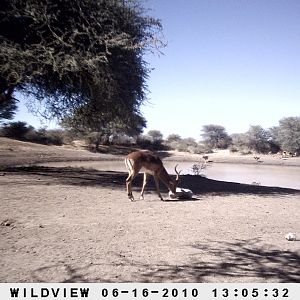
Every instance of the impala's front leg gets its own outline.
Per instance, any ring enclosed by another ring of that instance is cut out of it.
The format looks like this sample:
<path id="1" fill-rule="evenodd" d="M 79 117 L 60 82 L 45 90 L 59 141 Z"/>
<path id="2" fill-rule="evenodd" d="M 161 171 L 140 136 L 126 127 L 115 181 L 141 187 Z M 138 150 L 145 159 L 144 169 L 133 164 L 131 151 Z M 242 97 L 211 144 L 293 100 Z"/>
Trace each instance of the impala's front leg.
<path id="1" fill-rule="evenodd" d="M 164 200 L 161 195 L 160 190 L 159 183 L 159 179 L 158 175 L 154 174 L 154 178 L 157 192 L 158 196 L 159 196 L 160 200 L 164 201 Z"/>
<path id="2" fill-rule="evenodd" d="M 144 190 L 147 183 L 147 179 L 148 179 L 146 171 L 144 174 L 143 185 L 142 187 L 140 199 L 143 200 L 144 198 L 143 194 L 144 196 Z"/>

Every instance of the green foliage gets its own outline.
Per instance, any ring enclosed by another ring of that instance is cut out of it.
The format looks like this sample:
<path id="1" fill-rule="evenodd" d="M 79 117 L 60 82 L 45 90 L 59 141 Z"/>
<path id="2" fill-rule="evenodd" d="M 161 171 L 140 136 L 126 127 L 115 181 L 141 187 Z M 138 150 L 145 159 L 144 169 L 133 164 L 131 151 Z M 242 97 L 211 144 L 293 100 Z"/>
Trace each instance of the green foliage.
<path id="1" fill-rule="evenodd" d="M 10 120 L 13 118 L 17 108 L 17 99 L 15 99 L 12 95 L 13 93 L 13 89 L 9 89 L 6 91 L 5 92 L 3 88 L 2 90 L 0 85 L 0 121 L 1 123 L 3 119 Z"/>
<path id="2" fill-rule="evenodd" d="M 165 146 L 163 144 L 163 137 L 162 133 L 158 130 L 149 130 L 147 134 L 138 136 L 137 140 L 136 142 L 139 147 L 146 149 L 155 151 L 156 150 L 164 150 L 165 148 Z"/>
<path id="3" fill-rule="evenodd" d="M 85 136 L 85 141 L 89 147 L 89 148 L 93 148 L 94 146 L 95 151 L 99 151 L 99 148 L 100 144 L 106 142 L 98 132 L 91 132 Z"/>
<path id="4" fill-rule="evenodd" d="M 160 40 L 161 25 L 159 21 L 150 17 L 146 16 L 138 1 L 120 0 L 75 0 L 71 2 L 67 0 L 3 0 L 1 4 L 0 19 L 0 96 L 6 95 L 9 89 L 32 95 L 31 111 L 36 111 L 36 101 L 42 103 L 37 107 L 43 107 L 40 113 L 46 117 L 62 119 L 73 117 L 77 118 L 83 112 L 82 117 L 88 118 L 95 114 L 99 117 L 101 122 L 112 121 L 116 123 L 115 116 L 121 120 L 127 116 L 139 114 L 140 106 L 146 98 L 147 87 L 146 82 L 150 70 L 143 58 L 146 51 L 155 51 L 164 45 Z M 12 101 L 12 96 L 7 98 Z"/>
<path id="5" fill-rule="evenodd" d="M 196 142 L 194 138 L 182 138 L 177 134 L 173 134 L 169 135 L 165 142 L 168 148 L 182 152 L 188 152 L 196 154 L 208 153 L 211 152 L 211 148 L 206 145 L 202 144 Z"/>
<path id="6" fill-rule="evenodd" d="M 27 134 L 27 140 L 38 143 L 49 145 L 62 145 L 65 143 L 66 137 L 66 132 L 60 129 L 53 129 L 51 130 L 41 129 L 37 131 L 36 132 L 36 138 L 29 139 Z"/>
<path id="7" fill-rule="evenodd" d="M 269 132 L 261 127 L 262 126 L 256 125 L 258 126 L 250 126 L 249 130 L 245 133 L 246 144 L 249 149 L 254 151 L 258 153 L 268 153 L 270 150 L 270 146 L 269 139 L 270 141 L 270 136 Z"/>
<path id="8" fill-rule="evenodd" d="M 171 144 L 173 142 L 177 142 L 182 140 L 181 136 L 177 134 L 171 134 L 167 137 L 166 142 L 167 144 Z"/>
<path id="9" fill-rule="evenodd" d="M 31 126 L 27 125 L 27 124 L 28 123 L 19 121 L 20 122 L 12 122 L 3 126 L 1 129 L 1 136 L 7 137 L 20 140 L 26 140 L 26 135 L 35 129 Z"/>
<path id="10" fill-rule="evenodd" d="M 249 153 L 249 151 L 254 151 L 260 153 L 278 153 L 279 151 L 283 151 L 300 154 L 300 117 L 288 117 L 280 120 L 279 122 L 279 126 L 269 128 L 268 130 L 264 129 L 260 126 L 250 126 L 249 130 L 245 133 L 239 134 L 235 134 L 231 135 L 232 141 L 231 150 L 235 151 L 239 151 L 243 153 Z"/>
<path id="11" fill-rule="evenodd" d="M 281 146 L 279 141 L 278 138 L 278 133 L 279 127 L 272 127 L 268 129 L 269 138 L 268 143 L 269 141 L 270 152 L 273 153 L 277 153 L 281 150 Z"/>
<path id="12" fill-rule="evenodd" d="M 197 163 L 193 164 L 191 170 L 193 173 L 193 175 L 200 176 L 198 175 L 203 175 L 203 170 L 206 169 L 207 164 L 206 166 L 206 164 L 201 162 L 202 163 Z"/>
<path id="13" fill-rule="evenodd" d="M 62 130 L 50 130 L 42 129 L 36 130 L 25 122 L 18 121 L 20 122 L 12 122 L 8 124 L 2 126 L 0 130 L 0 134 L 1 136 L 19 140 L 37 143 L 51 145 L 62 145 L 66 136 L 65 132 Z"/>
<path id="14" fill-rule="evenodd" d="M 230 148 L 231 152 L 238 151 L 244 154 L 249 154 L 253 152 L 262 153 L 267 153 L 273 150 L 276 152 L 275 145 L 272 141 L 271 135 L 269 131 L 264 129 L 260 126 L 250 126 L 249 130 L 245 133 L 237 134 L 231 134 L 232 144 Z"/>
<path id="15" fill-rule="evenodd" d="M 95 144 L 96 149 L 98 149 L 100 143 L 109 144 L 111 140 L 120 135 L 137 136 L 141 133 L 146 125 L 146 121 L 144 117 L 139 114 L 131 114 L 127 115 L 122 118 L 116 115 L 112 114 L 103 114 L 99 112 L 91 110 L 87 106 L 78 111 L 74 116 L 69 118 L 65 118 L 61 124 L 64 128 L 80 134 L 83 136 L 91 136 L 88 139 L 88 144 Z"/>
<path id="16" fill-rule="evenodd" d="M 183 139 L 179 139 L 181 140 L 174 141 L 169 144 L 171 148 L 172 148 L 178 151 L 185 152 L 190 152 L 194 153 L 196 150 L 198 146 L 198 143 L 194 140 L 196 139 L 190 138 L 185 138 Z"/>
<path id="17" fill-rule="evenodd" d="M 231 152 L 244 151 L 246 147 L 247 148 L 246 144 L 247 144 L 246 138 L 246 134 L 242 133 L 235 133 L 237 134 L 232 134 L 231 137 L 232 143 L 230 147 L 230 150 Z"/>
<path id="18" fill-rule="evenodd" d="M 201 134 L 203 141 L 204 144 L 211 148 L 215 148 L 226 149 L 231 143 L 231 139 L 223 126 L 210 124 L 211 125 L 204 125 L 202 131 L 204 132 Z"/>
<path id="19" fill-rule="evenodd" d="M 279 127 L 274 129 L 273 128 L 273 132 L 274 140 L 279 143 L 280 146 L 283 151 L 288 151 L 288 152 L 300 154 L 300 117 L 287 117 L 289 118 L 284 118 L 279 121 Z"/>
<path id="20" fill-rule="evenodd" d="M 163 134 L 158 130 L 149 130 L 147 134 L 148 138 L 152 143 L 156 143 L 161 144 L 163 140 Z"/>

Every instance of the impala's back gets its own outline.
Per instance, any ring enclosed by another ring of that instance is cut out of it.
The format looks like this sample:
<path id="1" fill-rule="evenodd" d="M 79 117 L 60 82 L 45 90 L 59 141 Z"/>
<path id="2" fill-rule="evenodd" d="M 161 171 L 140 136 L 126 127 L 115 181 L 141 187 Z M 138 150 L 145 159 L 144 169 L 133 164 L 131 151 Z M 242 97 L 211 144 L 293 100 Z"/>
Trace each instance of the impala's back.
<path id="1" fill-rule="evenodd" d="M 156 155 L 149 151 L 134 151 L 127 155 L 125 159 L 125 163 L 127 167 L 129 170 L 134 169 L 138 172 L 141 168 L 145 169 L 142 171 L 146 171 L 159 172 L 163 167 L 164 169 L 163 164 L 160 158 Z"/>

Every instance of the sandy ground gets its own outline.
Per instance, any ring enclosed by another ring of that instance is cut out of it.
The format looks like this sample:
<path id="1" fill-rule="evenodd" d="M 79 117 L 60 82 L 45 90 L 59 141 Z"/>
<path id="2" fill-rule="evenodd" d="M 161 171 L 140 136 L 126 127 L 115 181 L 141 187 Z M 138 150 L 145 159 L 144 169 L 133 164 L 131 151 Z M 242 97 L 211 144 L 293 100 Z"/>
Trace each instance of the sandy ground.
<path id="1" fill-rule="evenodd" d="M 189 187 L 196 193 L 192 200 L 167 200 L 167 193 L 164 189 L 165 202 L 158 200 L 151 182 L 144 200 L 129 201 L 124 190 L 126 174 L 122 172 L 102 171 L 81 168 L 38 166 L 37 163 L 50 161 L 93 160 L 121 160 L 123 155 L 98 154 L 67 147 L 52 147 L 12 141 L 1 138 L 0 143 L 0 236 L 0 282 L 300 282 L 300 223 L 299 219 L 300 191 L 289 189 L 238 184 L 210 180 L 199 176 L 183 176 L 181 185 Z M 222 161 L 252 163 L 252 157 L 227 156 L 223 155 L 212 155 L 214 161 Z M 264 161 L 274 164 L 298 165 L 299 160 L 280 160 L 274 157 L 264 157 Z M 298 240 L 290 242 L 284 238 L 289 231 L 298 234 Z M 141 175 L 134 183 L 134 193 L 137 198 L 141 183 Z M 183 155 L 177 154 L 166 158 L 176 160 Z"/>

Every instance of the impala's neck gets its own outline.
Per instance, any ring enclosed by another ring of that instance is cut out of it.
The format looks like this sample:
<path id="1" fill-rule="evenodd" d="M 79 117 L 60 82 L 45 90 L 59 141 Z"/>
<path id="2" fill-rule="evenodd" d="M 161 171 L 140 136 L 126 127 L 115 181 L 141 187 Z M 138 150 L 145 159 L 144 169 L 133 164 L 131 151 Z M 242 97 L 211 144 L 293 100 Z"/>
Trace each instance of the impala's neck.
<path id="1" fill-rule="evenodd" d="M 164 167 L 160 170 L 159 176 L 161 180 L 168 188 L 172 193 L 175 193 L 176 191 L 176 181 L 172 180 L 172 179 L 169 175 Z"/>

